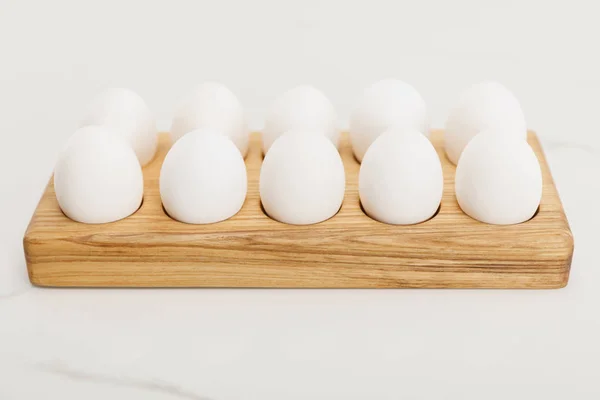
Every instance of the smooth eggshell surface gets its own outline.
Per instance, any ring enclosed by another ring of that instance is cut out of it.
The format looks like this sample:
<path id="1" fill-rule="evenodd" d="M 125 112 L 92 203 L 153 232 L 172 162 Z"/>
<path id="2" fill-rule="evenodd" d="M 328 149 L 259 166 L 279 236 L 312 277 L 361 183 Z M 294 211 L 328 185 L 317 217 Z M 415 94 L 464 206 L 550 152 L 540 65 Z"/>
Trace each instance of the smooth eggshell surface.
<path id="1" fill-rule="evenodd" d="M 153 159 L 157 149 L 157 130 L 154 117 L 143 99 L 136 93 L 128 89 L 118 88 L 112 88 L 105 91 L 92 100 L 84 117 L 80 123 L 81 127 L 92 125 L 104 126 L 124 136 L 129 142 L 136 154 L 141 166 L 145 165 Z"/>
<path id="2" fill-rule="evenodd" d="M 311 86 L 299 86 L 286 92 L 276 99 L 268 111 L 262 136 L 263 140 L 263 150 L 265 154 L 277 138 L 289 130 L 301 131 L 307 134 L 320 134 L 326 136 L 337 147 L 339 143 L 339 131 L 337 125 L 337 116 L 333 105 L 322 92 Z"/>
<path id="3" fill-rule="evenodd" d="M 484 82 L 472 86 L 461 95 L 458 102 L 451 110 L 445 126 L 444 141 L 446 154 L 452 163 L 457 164 L 463 150 L 469 141 L 480 132 L 492 129 L 526 140 L 527 129 L 525 119 L 519 102 L 509 90 L 497 82 Z"/>
<path id="4" fill-rule="evenodd" d="M 419 223 L 431 218 L 439 207 L 443 192 L 443 174 L 440 160 L 435 149 L 429 140 L 422 134 L 415 130 L 400 130 L 392 129 L 381 134 L 368 149 L 361 164 L 359 175 L 359 193 L 362 206 L 366 213 L 374 219 L 385 223 L 402 225 Z"/>
<path id="5" fill-rule="evenodd" d="M 245 200 L 247 189 L 247 174 L 243 158 L 238 149 L 230 139 L 212 129 L 202 128 L 186 134 L 174 144 L 166 156 L 160 174 L 160 193 L 163 205 L 166 211 L 173 219 L 190 224 L 207 224 L 225 220 L 236 214 L 241 208 Z"/>
<path id="6" fill-rule="evenodd" d="M 143 177 L 141 167 L 135 154 L 128 142 L 120 135 L 104 127 L 90 126 L 79 129 L 71 138 L 60 156 L 54 172 L 54 186 L 59 205 L 65 215 L 76 221 L 93 224 L 110 222 L 122 219 L 132 214 L 140 207 L 143 196 Z"/>
<path id="7" fill-rule="evenodd" d="M 369 147 L 381 133 L 391 128 L 411 130 L 416 130 L 429 137 L 429 127 L 425 102 L 417 90 L 405 82 L 398 80 L 389 79 L 377 82 L 366 88 L 361 98 L 351 114 L 349 130 L 351 142 L 354 154 L 358 161 L 362 161 L 364 155 Z"/>
<path id="8" fill-rule="evenodd" d="M 303 131 L 290 131 L 277 139 L 265 156 L 260 173 L 260 197 L 265 211 L 272 218 L 281 222 L 297 225 L 314 224 L 325 220 L 335 215 L 341 206 L 344 197 L 345 185 L 345 174 L 342 160 L 335 146 L 325 136 Z"/>
<path id="9" fill-rule="evenodd" d="M 462 210 L 471 217 L 482 222 L 503 225 L 520 223 L 529 220 L 535 213 L 542 198 L 542 173 L 535 153 L 525 140 L 510 132 L 489 131 L 480 133 L 471 140 L 464 150 L 456 169 L 455 188 L 457 200 Z"/>
<path id="10" fill-rule="evenodd" d="M 249 135 L 246 125 L 243 106 L 233 92 L 223 85 L 215 82 L 207 82 L 200 85 L 177 106 L 172 122 L 171 131 L 172 142 L 176 142 L 188 132 L 201 128 L 207 128 L 212 131 L 224 135 L 234 142 L 244 158 L 248 149 Z"/>

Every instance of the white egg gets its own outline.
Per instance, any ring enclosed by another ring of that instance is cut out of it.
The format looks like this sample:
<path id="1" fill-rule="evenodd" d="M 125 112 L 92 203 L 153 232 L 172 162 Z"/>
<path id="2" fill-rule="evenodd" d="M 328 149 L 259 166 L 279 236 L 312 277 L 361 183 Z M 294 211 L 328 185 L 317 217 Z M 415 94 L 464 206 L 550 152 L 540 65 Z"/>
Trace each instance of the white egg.
<path id="1" fill-rule="evenodd" d="M 175 142 L 188 132 L 201 128 L 208 128 L 225 136 L 232 140 L 244 157 L 248 149 L 249 135 L 246 125 L 243 107 L 236 96 L 224 85 L 214 82 L 207 82 L 200 85 L 177 106 L 173 119 L 171 129 L 172 142 Z"/>
<path id="2" fill-rule="evenodd" d="M 422 97 L 411 85 L 399 80 L 389 79 L 379 81 L 366 88 L 356 107 L 351 113 L 349 130 L 351 142 L 354 154 L 358 161 L 362 161 L 364 155 L 369 147 L 381 133 L 391 128 L 416 130 L 429 137 L 429 127 L 425 103 Z"/>
<path id="3" fill-rule="evenodd" d="M 463 150 L 469 141 L 476 135 L 482 131 L 492 129 L 516 136 L 522 139 L 526 139 L 527 129 L 525 119 L 519 102 L 509 90 L 497 82 L 483 82 L 468 88 L 460 97 L 457 103 L 451 110 L 446 123 L 444 137 L 446 155 L 452 163 L 457 164 Z"/>
<path id="4" fill-rule="evenodd" d="M 361 165 L 359 175 L 359 194 L 362 206 L 366 213 L 374 219 L 385 223 L 403 225 L 419 223 L 431 218 L 439 208 L 443 192 L 443 174 L 440 160 L 435 149 L 429 140 L 422 134 L 415 130 L 407 130 L 391 129 L 380 135 L 367 150 Z"/>
<path id="5" fill-rule="evenodd" d="M 66 216 L 76 221 L 93 224 L 110 222 L 122 219 L 132 214 L 140 207 L 143 196 L 143 177 L 141 167 L 135 154 L 128 142 L 120 135 L 105 127 L 89 126 L 80 129 L 74 134 L 61 154 L 54 172 L 54 187 L 59 205 Z"/>
<path id="6" fill-rule="evenodd" d="M 247 174 L 243 158 L 238 149 L 231 140 L 215 130 L 207 128 L 202 128 L 186 134 L 174 144 L 166 156 L 160 174 L 160 195 L 165 210 L 173 219 L 190 224 L 208 224 L 225 220 L 236 214 L 241 208 L 245 200 L 247 191 Z"/>
<path id="7" fill-rule="evenodd" d="M 277 138 L 286 132 L 291 130 L 302 131 L 306 134 L 321 134 L 327 137 L 337 148 L 340 134 L 337 124 L 337 116 L 333 105 L 322 92 L 311 86 L 302 85 L 288 91 L 275 100 L 267 114 L 262 137 L 263 143 L 263 150 L 265 154 Z"/>
<path id="8" fill-rule="evenodd" d="M 538 160 L 534 152 L 525 140 L 521 140 L 514 132 L 487 131 L 479 134 L 473 138 L 465 148 L 456 169 L 455 188 L 457 201 L 464 212 L 473 218 L 485 223 L 502 225 L 519 223 L 529 220 L 535 213 L 541 200 L 542 192 L 542 175 Z"/>
<path id="9" fill-rule="evenodd" d="M 260 179 L 260 197 L 265 211 L 273 219 L 289 224 L 299 225 L 314 224 L 328 219 L 336 214 L 340 208 L 344 197 L 345 185 L 345 177 L 344 166 L 336 148 L 326 136 L 300 130 L 287 132 L 275 141 L 266 155 L 261 168 Z"/>
<path id="10" fill-rule="evenodd" d="M 124 136 L 133 148 L 141 165 L 145 165 L 153 159 L 157 149 L 157 130 L 154 117 L 143 99 L 136 93 L 128 89 L 118 88 L 112 88 L 105 91 L 92 100 L 84 117 L 80 123 L 81 127 L 92 125 L 104 126 Z"/>

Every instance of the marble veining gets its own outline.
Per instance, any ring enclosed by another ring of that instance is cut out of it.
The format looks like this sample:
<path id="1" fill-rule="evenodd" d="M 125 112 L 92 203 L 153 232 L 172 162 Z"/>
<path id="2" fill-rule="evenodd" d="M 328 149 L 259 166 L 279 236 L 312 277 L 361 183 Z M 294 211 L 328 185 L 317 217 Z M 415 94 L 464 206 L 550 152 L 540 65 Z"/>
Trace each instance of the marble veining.
<path id="1" fill-rule="evenodd" d="M 547 140 L 542 141 L 543 148 L 546 152 L 558 149 L 564 149 L 569 148 L 581 150 L 586 152 L 591 155 L 598 155 L 599 149 L 593 146 L 586 144 L 577 143 L 569 141 Z"/>
<path id="2" fill-rule="evenodd" d="M 202 396 L 186 390 L 176 385 L 161 379 L 143 379 L 105 374 L 91 373 L 84 370 L 72 368 L 58 361 L 46 362 L 38 363 L 34 366 L 39 370 L 73 380 L 82 381 L 104 385 L 110 385 L 116 387 L 124 387 L 135 388 L 153 392 L 161 392 L 181 399 L 192 400 L 214 400 L 208 397 Z"/>

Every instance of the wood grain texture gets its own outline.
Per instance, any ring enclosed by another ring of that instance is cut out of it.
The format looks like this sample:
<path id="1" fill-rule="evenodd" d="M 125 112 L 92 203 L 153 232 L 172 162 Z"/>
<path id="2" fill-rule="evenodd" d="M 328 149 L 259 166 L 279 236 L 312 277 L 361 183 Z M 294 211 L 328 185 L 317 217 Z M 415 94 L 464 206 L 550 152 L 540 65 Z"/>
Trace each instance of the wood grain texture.
<path id="1" fill-rule="evenodd" d="M 159 151 L 154 161 L 144 168 L 145 189 L 143 205 L 135 214 L 120 221 L 101 225 L 88 225 L 71 221 L 61 211 L 56 201 L 52 179 L 41 199 L 24 237 L 24 247 L 31 283 L 41 286 L 109 287 L 230 287 L 335 288 L 557 288 L 567 285 L 573 249 L 573 238 L 543 153 L 535 134 L 529 133 L 528 139 L 541 164 L 543 176 L 543 196 L 537 216 L 525 223 L 509 226 L 492 226 L 473 220 L 460 210 L 454 194 L 455 167 L 449 162 L 443 152 L 441 131 L 434 131 L 431 139 L 442 161 L 444 174 L 444 194 L 438 214 L 426 222 L 410 226 L 391 226 L 373 220 L 364 214 L 360 206 L 357 188 L 359 165 L 353 157 L 346 135 L 340 150 L 345 164 L 347 184 L 344 202 L 338 214 L 329 220 L 311 226 L 291 226 L 272 220 L 262 212 L 258 190 L 258 179 L 262 158 L 259 134 L 253 134 L 246 162 L 249 181 L 247 198 L 241 211 L 229 220 L 211 225 L 190 225 L 171 220 L 162 209 L 158 187 L 160 166 L 169 147 L 168 135 L 161 134 Z"/>

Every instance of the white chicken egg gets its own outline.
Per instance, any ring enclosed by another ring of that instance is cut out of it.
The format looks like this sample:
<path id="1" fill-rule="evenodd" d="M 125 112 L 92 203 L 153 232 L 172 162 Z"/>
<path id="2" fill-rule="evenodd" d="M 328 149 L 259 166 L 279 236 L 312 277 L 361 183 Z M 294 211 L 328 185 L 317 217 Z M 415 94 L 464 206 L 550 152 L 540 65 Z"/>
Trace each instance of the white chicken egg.
<path id="1" fill-rule="evenodd" d="M 165 210 L 173 219 L 190 224 L 208 224 L 225 220 L 236 214 L 241 208 L 245 200 L 247 191 L 247 175 L 244 160 L 239 150 L 229 138 L 215 130 L 207 128 L 202 128 L 186 134 L 174 144 L 165 157 L 160 174 L 160 195 Z"/>
<path id="2" fill-rule="evenodd" d="M 105 127 L 89 126 L 78 130 L 71 138 L 60 156 L 54 172 L 54 186 L 58 203 L 65 215 L 75 221 L 92 224 L 105 223 L 122 219 L 132 214 L 140 207 L 143 196 L 143 179 L 142 170 L 136 155 L 125 138 Z"/>
<path id="3" fill-rule="evenodd" d="M 278 138 L 265 156 L 261 169 L 259 186 L 261 200 L 265 211 L 271 218 L 284 223 L 298 225 L 314 224 L 328 219 L 336 214 L 340 208 L 344 197 L 345 185 L 345 177 L 344 166 L 337 150 L 330 140 L 323 135 L 299 130 L 288 132 Z"/>
<path id="4" fill-rule="evenodd" d="M 541 200 L 542 192 L 542 174 L 538 160 L 532 148 L 514 132 L 492 130 L 478 134 L 465 147 L 456 169 L 455 188 L 457 201 L 464 212 L 475 219 L 485 223 L 503 225 L 520 223 L 529 220 L 535 213 Z"/>
<path id="5" fill-rule="evenodd" d="M 446 155 L 452 163 L 457 164 L 463 150 L 469 141 L 476 135 L 485 130 L 494 129 L 526 140 L 527 129 L 525 119 L 519 102 L 511 92 L 499 83 L 490 81 L 477 84 L 467 89 L 460 97 L 457 103 L 451 110 L 446 123 L 444 137 Z"/>
<path id="6" fill-rule="evenodd" d="M 425 221 L 433 216 L 439 208 L 443 192 L 443 174 L 440 160 L 435 149 L 429 140 L 422 134 L 415 130 L 407 130 L 391 129 L 380 135 L 367 150 L 361 165 L 359 175 L 359 194 L 362 206 L 366 213 L 374 219 L 385 223 L 401 225 L 414 224 Z"/>
<path id="7" fill-rule="evenodd" d="M 171 131 L 172 142 L 175 142 L 188 132 L 201 128 L 208 128 L 212 131 L 222 134 L 232 140 L 244 157 L 248 151 L 249 135 L 246 125 L 243 107 L 234 93 L 222 84 L 214 82 L 207 82 L 200 85 L 177 106 L 172 122 Z"/>
<path id="8" fill-rule="evenodd" d="M 419 93 L 410 85 L 400 80 L 386 79 L 377 82 L 366 88 L 356 107 L 351 113 L 349 130 L 351 142 L 354 154 L 358 161 L 362 161 L 363 157 L 369 147 L 381 133 L 391 128 L 405 129 L 409 130 L 414 129 L 429 137 L 429 126 L 425 102 Z"/>
<path id="9" fill-rule="evenodd" d="M 136 93 L 128 89 L 118 88 L 112 88 L 106 90 L 93 99 L 87 110 L 86 114 L 80 123 L 81 127 L 92 125 L 104 126 L 124 136 L 129 142 L 136 154 L 141 166 L 148 164 L 154 157 L 157 147 L 157 130 L 154 117 L 143 99 Z"/>
<path id="10" fill-rule="evenodd" d="M 334 107 L 327 97 L 319 90 L 311 86 L 303 85 L 294 88 L 286 92 L 276 99 L 268 111 L 262 136 L 263 144 L 263 150 L 265 154 L 277 138 L 286 132 L 292 130 L 302 131 L 306 134 L 321 134 L 327 137 L 337 148 L 340 134 L 337 125 L 337 117 Z"/>

